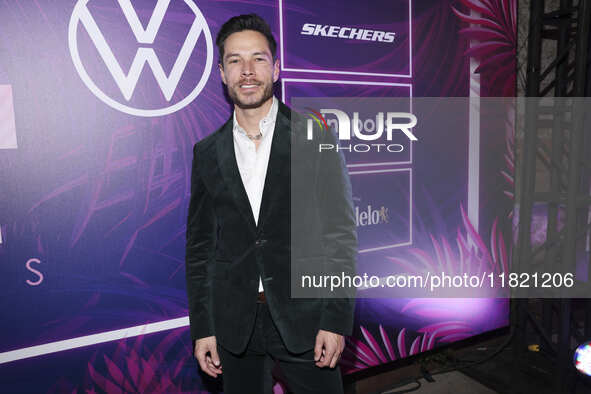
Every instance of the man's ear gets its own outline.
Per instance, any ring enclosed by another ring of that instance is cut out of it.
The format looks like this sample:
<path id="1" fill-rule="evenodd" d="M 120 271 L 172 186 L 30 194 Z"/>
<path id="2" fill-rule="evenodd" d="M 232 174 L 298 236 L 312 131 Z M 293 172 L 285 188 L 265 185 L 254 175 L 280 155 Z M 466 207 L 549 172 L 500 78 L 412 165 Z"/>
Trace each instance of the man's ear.
<path id="1" fill-rule="evenodd" d="M 279 60 L 277 57 L 274 62 L 273 69 L 273 82 L 275 82 L 278 80 L 280 71 L 280 65 Z"/>
<path id="2" fill-rule="evenodd" d="M 226 86 L 227 84 L 224 71 L 223 65 L 222 63 L 218 63 L 218 67 L 220 72 L 220 76 L 222 80 L 222 81 Z"/>

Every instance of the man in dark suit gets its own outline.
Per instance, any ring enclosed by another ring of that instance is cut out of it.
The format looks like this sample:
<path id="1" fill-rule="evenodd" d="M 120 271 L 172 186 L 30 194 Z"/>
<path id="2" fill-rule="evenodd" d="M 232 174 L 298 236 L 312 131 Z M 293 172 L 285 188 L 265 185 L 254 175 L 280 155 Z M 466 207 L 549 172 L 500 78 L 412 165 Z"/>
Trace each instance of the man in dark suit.
<path id="1" fill-rule="evenodd" d="M 352 333 L 354 305 L 353 297 L 329 298 L 291 298 L 294 273 L 306 272 L 309 267 L 322 273 L 323 267 L 330 267 L 329 271 L 355 274 L 357 241 L 350 183 L 340 154 L 324 154 L 308 149 L 304 160 L 295 159 L 293 148 L 301 139 L 292 127 L 298 115 L 273 96 L 273 84 L 279 78 L 279 61 L 276 57 L 276 43 L 266 22 L 255 14 L 233 17 L 222 26 L 216 41 L 220 53 L 219 70 L 234 105 L 233 115 L 221 128 L 195 145 L 187 226 L 186 271 L 191 337 L 195 344 L 195 355 L 203 372 L 215 377 L 223 373 L 224 393 L 261 393 L 271 389 L 270 360 L 278 362 L 291 390 L 297 393 L 339 393 L 343 391 L 340 372 L 336 365 L 345 345 L 344 336 Z M 297 178 L 301 196 L 291 193 Z M 331 132 L 325 132 L 321 138 L 335 138 Z"/>

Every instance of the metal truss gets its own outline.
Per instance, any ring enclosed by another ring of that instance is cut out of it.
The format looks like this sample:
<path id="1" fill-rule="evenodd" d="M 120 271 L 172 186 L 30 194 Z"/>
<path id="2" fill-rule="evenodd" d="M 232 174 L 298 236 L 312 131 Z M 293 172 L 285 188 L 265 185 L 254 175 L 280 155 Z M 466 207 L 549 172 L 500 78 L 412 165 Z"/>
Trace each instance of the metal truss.
<path id="1" fill-rule="evenodd" d="M 591 171 L 591 141 L 583 126 L 587 109 L 580 106 L 581 100 L 550 100 L 550 106 L 543 100 L 526 99 L 523 148 L 521 154 L 518 239 L 513 255 L 512 272 L 528 272 L 543 264 L 562 272 L 575 272 L 577 259 L 581 258 L 580 248 L 589 248 L 589 216 L 591 205 L 589 182 Z M 549 2 L 544 0 L 531 0 L 528 48 L 526 96 L 531 97 L 582 97 L 587 95 L 591 6 L 591 0 L 560 0 L 557 9 L 549 10 Z M 591 301 L 587 299 L 558 298 L 554 299 L 532 299 L 518 298 L 511 301 L 511 326 L 513 334 L 514 371 L 533 368 L 540 359 L 545 359 L 552 393 L 568 393 L 581 392 L 580 379 L 573 366 L 574 347 L 591 338 Z M 541 245 L 532 248 L 531 236 L 534 206 L 547 208 L 546 241 Z M 543 69 L 542 64 L 543 47 L 555 49 L 556 56 Z M 591 275 L 591 261 L 587 261 L 588 271 Z M 533 358 L 531 349 L 539 349 Z M 532 344 L 538 344 L 539 348 L 531 348 Z"/>

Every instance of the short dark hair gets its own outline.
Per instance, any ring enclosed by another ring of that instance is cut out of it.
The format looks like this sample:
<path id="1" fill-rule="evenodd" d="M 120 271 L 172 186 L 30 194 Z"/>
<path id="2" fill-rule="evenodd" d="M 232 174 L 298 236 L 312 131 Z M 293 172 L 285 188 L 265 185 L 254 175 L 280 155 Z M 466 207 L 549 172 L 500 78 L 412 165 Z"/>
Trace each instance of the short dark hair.
<path id="1" fill-rule="evenodd" d="M 273 59 L 276 57 L 276 49 L 277 45 L 270 28 L 267 22 L 257 14 L 252 13 L 233 17 L 223 24 L 216 38 L 216 43 L 219 53 L 219 63 L 223 65 L 224 49 L 224 45 L 227 38 L 234 33 L 246 30 L 251 30 L 256 31 L 262 34 L 266 37 Z"/>

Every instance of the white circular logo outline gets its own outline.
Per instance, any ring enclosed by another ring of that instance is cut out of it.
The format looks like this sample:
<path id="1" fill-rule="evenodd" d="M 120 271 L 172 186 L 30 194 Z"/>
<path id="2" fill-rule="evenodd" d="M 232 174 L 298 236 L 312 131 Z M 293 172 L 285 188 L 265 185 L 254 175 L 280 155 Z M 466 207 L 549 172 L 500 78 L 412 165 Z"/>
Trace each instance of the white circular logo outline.
<path id="1" fill-rule="evenodd" d="M 209 79 L 213 62 L 213 44 L 210 30 L 204 17 L 200 10 L 192 0 L 184 0 L 196 17 L 202 23 L 202 31 L 205 37 L 207 50 L 205 69 L 199 82 L 190 94 L 180 101 L 170 106 L 157 109 L 140 109 L 131 107 L 123 104 L 113 99 L 104 93 L 92 80 L 86 71 L 80 58 L 77 45 L 77 30 L 80 20 L 81 7 L 85 7 L 89 0 L 79 0 L 75 6 L 70 19 L 68 33 L 68 41 L 70 53 L 75 67 L 82 80 L 92 93 L 103 102 L 113 108 L 122 112 L 132 115 L 144 117 L 154 117 L 167 115 L 175 112 L 183 108 L 192 102 L 200 93 Z"/>

